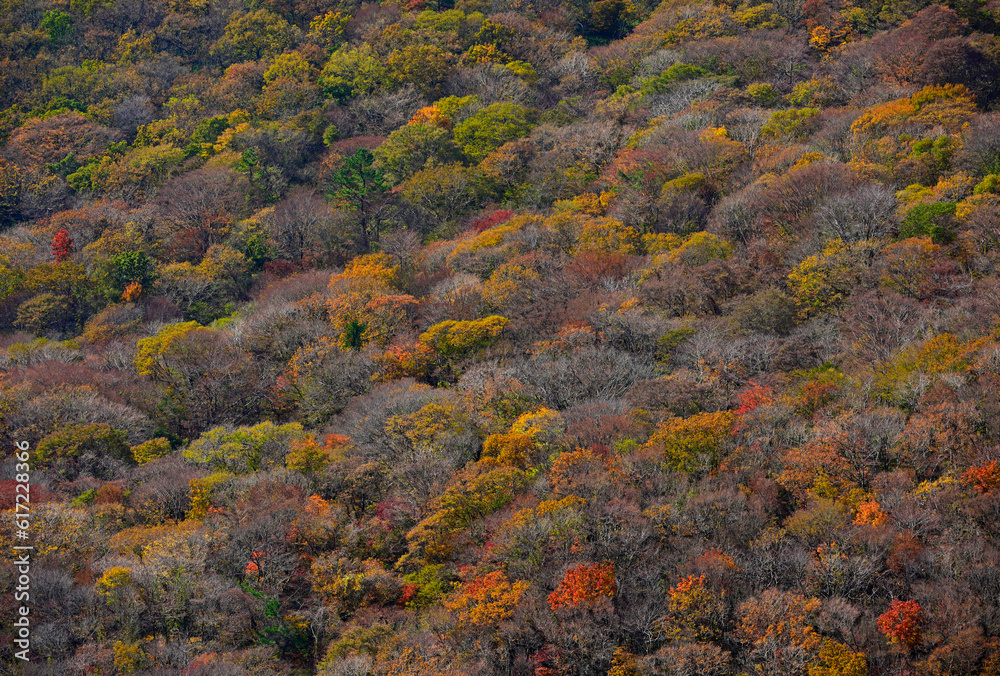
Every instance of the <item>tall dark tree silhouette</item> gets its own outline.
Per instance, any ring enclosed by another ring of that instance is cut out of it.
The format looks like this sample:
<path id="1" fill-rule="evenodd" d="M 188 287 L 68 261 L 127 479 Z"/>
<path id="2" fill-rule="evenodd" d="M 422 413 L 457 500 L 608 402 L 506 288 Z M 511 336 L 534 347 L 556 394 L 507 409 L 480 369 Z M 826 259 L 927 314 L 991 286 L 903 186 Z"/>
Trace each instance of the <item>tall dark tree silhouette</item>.
<path id="1" fill-rule="evenodd" d="M 388 189 L 388 185 L 382 170 L 375 165 L 374 155 L 367 149 L 362 148 L 345 160 L 344 165 L 332 177 L 330 186 L 326 193 L 327 197 L 338 202 L 341 207 L 357 212 L 358 221 L 356 225 L 360 246 L 363 251 L 369 251 L 372 243 L 378 241 L 379 230 L 375 211 Z"/>

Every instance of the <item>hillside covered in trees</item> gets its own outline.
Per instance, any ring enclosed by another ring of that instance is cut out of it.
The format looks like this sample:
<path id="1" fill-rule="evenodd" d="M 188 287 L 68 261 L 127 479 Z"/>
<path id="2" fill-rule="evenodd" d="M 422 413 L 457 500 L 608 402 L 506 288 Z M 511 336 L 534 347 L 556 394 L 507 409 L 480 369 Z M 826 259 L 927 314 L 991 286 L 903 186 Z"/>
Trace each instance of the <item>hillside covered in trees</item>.
<path id="1" fill-rule="evenodd" d="M 3 560 L 0 564 L 0 654 L 6 674 L 186 676 L 998 676 L 1000 665 L 1000 116 L 1000 8 L 996 1 L 782 0 L 736 4 L 736 0 L 384 0 L 0 0 L 0 415 Z M 15 517 L 16 440 L 31 443 L 31 663 L 14 659 Z"/>

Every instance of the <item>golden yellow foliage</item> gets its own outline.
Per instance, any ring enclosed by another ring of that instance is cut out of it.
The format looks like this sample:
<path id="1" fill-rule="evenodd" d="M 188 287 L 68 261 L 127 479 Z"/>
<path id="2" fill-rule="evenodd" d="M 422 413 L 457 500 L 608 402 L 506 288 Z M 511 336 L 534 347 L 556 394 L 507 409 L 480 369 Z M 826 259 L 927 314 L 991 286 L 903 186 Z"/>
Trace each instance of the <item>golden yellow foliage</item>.
<path id="1" fill-rule="evenodd" d="M 143 668 L 149 656 L 137 643 L 126 643 L 122 641 L 116 641 L 113 647 L 113 661 L 115 668 L 121 674 L 131 674 L 136 673 Z"/>
<path id="2" fill-rule="evenodd" d="M 535 450 L 533 435 L 528 434 L 512 432 L 507 434 L 494 434 L 487 437 L 483 445 L 482 456 L 483 460 L 490 464 L 500 466 L 512 466 L 524 469 L 528 467 L 532 462 Z"/>
<path id="3" fill-rule="evenodd" d="M 407 415 L 398 415 L 390 417 L 384 425 L 384 430 L 391 435 L 402 435 L 415 447 L 438 455 L 444 452 L 450 436 L 460 433 L 467 428 L 466 412 L 450 402 L 432 402 L 425 405 L 415 412 Z"/>
<path id="4" fill-rule="evenodd" d="M 623 647 L 619 647 L 615 649 L 612 658 L 612 664 L 606 676 L 641 676 L 642 672 L 640 671 L 637 659 L 635 655 L 629 652 Z"/>
<path id="5" fill-rule="evenodd" d="M 653 256 L 670 252 L 680 247 L 683 243 L 683 239 L 678 235 L 671 233 L 650 233 L 642 235 L 642 248 L 646 254 Z"/>
<path id="6" fill-rule="evenodd" d="M 638 253 L 641 245 L 641 232 L 614 219 L 588 219 L 583 223 L 578 236 L 576 248 L 576 252 L 589 251 L 611 252 L 632 255 Z"/>
<path id="7" fill-rule="evenodd" d="M 526 434 L 531 436 L 538 442 L 553 442 L 565 428 L 565 422 L 559 412 L 544 407 L 535 411 L 524 413 L 516 419 L 511 428 L 511 433 Z"/>
<path id="8" fill-rule="evenodd" d="M 186 518 L 198 520 L 206 516 L 211 506 L 211 497 L 215 488 L 232 477 L 229 473 L 220 471 L 206 477 L 190 480 L 191 505 Z"/>
<path id="9" fill-rule="evenodd" d="M 815 662 L 811 663 L 808 667 L 808 676 L 868 676 L 867 661 L 863 652 L 853 652 L 845 644 L 829 639 L 824 639 Z"/>
<path id="10" fill-rule="evenodd" d="M 121 589 L 132 582 L 132 569 L 128 567 L 118 566 L 113 566 L 105 571 L 95 584 L 95 590 L 100 596 L 107 597 L 112 595 L 116 590 Z"/>
<path id="11" fill-rule="evenodd" d="M 691 267 L 700 266 L 714 259 L 727 259 L 733 254 L 733 246 L 723 238 L 707 232 L 697 232 L 687 237 L 680 246 L 671 250 L 669 255 L 669 259 Z"/>
<path id="12" fill-rule="evenodd" d="M 788 276 L 789 288 L 799 307 L 800 317 L 805 318 L 820 314 L 841 302 L 847 295 L 858 288 L 861 274 L 865 268 L 871 265 L 880 248 L 878 242 L 867 240 L 849 245 L 838 238 L 828 243 L 821 252 L 805 258 Z"/>
<path id="13" fill-rule="evenodd" d="M 498 339 L 509 320 L 503 316 L 493 315 L 482 319 L 463 321 L 446 320 L 433 325 L 419 337 L 419 342 L 432 348 L 443 356 L 450 358 L 462 357 L 486 347 Z"/>
<path id="14" fill-rule="evenodd" d="M 516 299 L 531 300 L 531 295 L 525 293 L 527 284 L 532 281 L 540 279 L 538 273 L 523 266 L 511 263 L 507 263 L 497 268 L 483 284 L 482 293 L 483 299 L 493 307 L 502 310 L 506 308 Z"/>
<path id="15" fill-rule="evenodd" d="M 392 288 L 395 284 L 400 270 L 399 266 L 394 264 L 391 255 L 381 252 L 356 257 L 349 262 L 342 273 L 332 276 L 329 285 L 331 291 L 341 291 L 345 286 L 349 289 L 360 287 L 375 286 L 383 288 Z"/>
<path id="16" fill-rule="evenodd" d="M 915 125 L 923 126 L 927 131 L 940 127 L 955 135 L 976 114 L 977 110 L 973 97 L 964 85 L 929 85 L 910 97 L 887 102 L 867 108 L 852 125 L 853 141 L 853 159 L 857 161 L 891 165 L 909 154 L 917 141 L 908 127 Z"/>
<path id="17" fill-rule="evenodd" d="M 134 361 L 137 371 L 141 375 L 152 376 L 163 368 L 161 358 L 165 355 L 169 354 L 182 339 L 193 331 L 209 332 L 196 321 L 171 324 L 161 329 L 157 335 L 149 338 L 142 339 L 137 342 L 137 353 Z"/>
<path id="18" fill-rule="evenodd" d="M 137 463 L 141 465 L 170 454 L 172 449 L 168 440 L 162 437 L 158 437 L 147 441 L 136 446 L 131 447 L 132 454 Z"/>
<path id="19" fill-rule="evenodd" d="M 718 461 L 722 442 L 729 436 L 736 418 L 735 413 L 728 411 L 721 411 L 712 413 L 700 413 L 687 418 L 670 418 L 659 426 L 646 444 L 646 448 L 655 452 L 665 463 L 671 469 L 692 474 L 713 468 Z"/>

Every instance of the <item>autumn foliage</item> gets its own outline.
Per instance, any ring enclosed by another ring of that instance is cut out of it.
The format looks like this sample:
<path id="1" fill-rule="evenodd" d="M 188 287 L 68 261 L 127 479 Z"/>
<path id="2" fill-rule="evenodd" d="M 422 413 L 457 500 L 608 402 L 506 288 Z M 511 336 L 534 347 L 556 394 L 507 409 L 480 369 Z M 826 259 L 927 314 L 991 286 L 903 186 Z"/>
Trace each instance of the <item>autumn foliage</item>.
<path id="1" fill-rule="evenodd" d="M 976 467 L 971 467 L 962 474 L 962 479 L 980 493 L 990 493 L 1000 487 L 1000 468 L 997 461 L 993 460 L 983 465 Z"/>
<path id="2" fill-rule="evenodd" d="M 68 258 L 74 250 L 74 244 L 67 230 L 63 229 L 57 232 L 53 238 L 51 247 L 52 255 L 57 262 L 61 262 Z"/>
<path id="3" fill-rule="evenodd" d="M 887 637 L 891 643 L 899 645 L 908 651 L 912 651 L 921 641 L 925 623 L 925 612 L 918 602 L 913 600 L 905 601 L 893 599 L 887 611 L 878 617 L 878 629 Z"/>
<path id="4" fill-rule="evenodd" d="M 461 625 L 471 628 L 494 627 L 499 623 L 510 618 L 529 585 L 525 581 L 510 582 L 502 571 L 492 571 L 465 583 L 458 592 L 444 603 L 445 607 L 455 613 Z"/>
<path id="5" fill-rule="evenodd" d="M 617 587 L 615 579 L 615 567 L 611 561 L 602 563 L 580 564 L 567 571 L 555 591 L 549 594 L 548 599 L 550 607 L 554 610 L 565 607 L 577 608 L 594 604 L 599 598 L 613 598 L 617 591 Z"/>
<path id="6" fill-rule="evenodd" d="M 1000 671 L 1000 6 L 995 2 L 532 0 L 370 2 L 169 0 L 0 0 L 0 436 L 4 441 L 0 537 L 32 546 L 31 656 L 22 673 L 306 676 L 986 676 Z M 0 563 L 0 637 L 9 635 L 17 570 Z M 18 664 L 17 645 L 0 638 L 0 662 Z M 27 442 L 29 459 L 12 455 L 12 441 Z"/>

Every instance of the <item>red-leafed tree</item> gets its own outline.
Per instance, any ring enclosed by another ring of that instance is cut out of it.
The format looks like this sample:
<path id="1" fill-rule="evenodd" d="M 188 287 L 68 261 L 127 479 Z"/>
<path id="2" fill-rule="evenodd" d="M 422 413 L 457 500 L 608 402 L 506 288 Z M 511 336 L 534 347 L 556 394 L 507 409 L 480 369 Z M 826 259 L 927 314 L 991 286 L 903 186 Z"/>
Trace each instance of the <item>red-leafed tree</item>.
<path id="1" fill-rule="evenodd" d="M 886 612 L 879 617 L 877 623 L 879 630 L 889 638 L 891 643 L 900 644 L 907 652 L 911 651 L 921 641 L 924 622 L 924 611 L 917 601 L 902 601 L 894 599 Z"/>
<path id="2" fill-rule="evenodd" d="M 68 258 L 74 250 L 74 243 L 66 229 L 61 229 L 54 236 L 51 247 L 52 254 L 57 262 L 61 262 Z"/>
<path id="3" fill-rule="evenodd" d="M 475 232 L 482 232 L 492 227 L 503 224 L 512 218 L 516 213 L 510 210 L 496 210 L 484 215 L 480 216 L 472 220 L 468 230 Z"/>
<path id="4" fill-rule="evenodd" d="M 736 411 L 737 415 L 744 415 L 749 413 L 761 406 L 769 405 L 773 403 L 773 391 L 770 387 L 759 385 L 751 381 L 748 388 L 740 392 L 736 395 L 739 406 Z"/>

